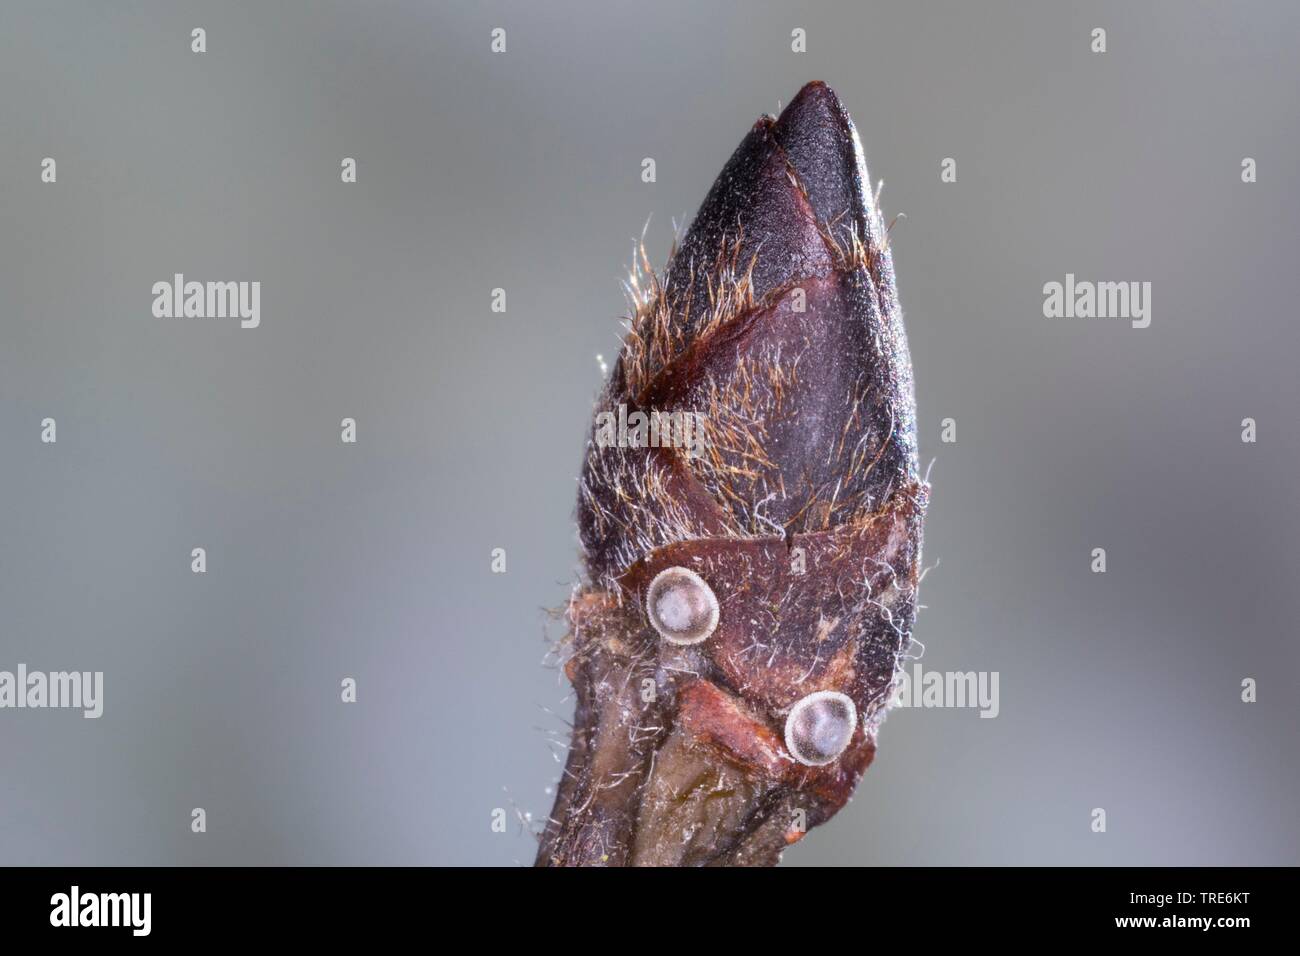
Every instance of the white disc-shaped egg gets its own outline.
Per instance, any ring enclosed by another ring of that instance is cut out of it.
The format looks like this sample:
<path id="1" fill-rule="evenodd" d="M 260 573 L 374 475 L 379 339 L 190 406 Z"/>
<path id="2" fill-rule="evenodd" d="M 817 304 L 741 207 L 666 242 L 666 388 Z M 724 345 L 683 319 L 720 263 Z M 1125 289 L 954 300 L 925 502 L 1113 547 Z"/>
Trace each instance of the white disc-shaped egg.
<path id="1" fill-rule="evenodd" d="M 717 627 L 719 616 L 719 605 L 715 594 L 706 582 L 695 572 L 683 567 L 670 567 L 657 574 L 647 590 L 645 602 L 647 615 L 652 626 L 665 640 L 678 645 L 690 645 L 700 643 L 709 637 Z"/>
<path id="2" fill-rule="evenodd" d="M 842 693 L 834 691 L 820 691 L 801 698 L 791 710 L 785 725 L 785 743 L 792 756 L 801 763 L 810 766 L 820 766 L 831 763 L 849 746 L 857 725 L 856 708 L 851 698 Z"/>

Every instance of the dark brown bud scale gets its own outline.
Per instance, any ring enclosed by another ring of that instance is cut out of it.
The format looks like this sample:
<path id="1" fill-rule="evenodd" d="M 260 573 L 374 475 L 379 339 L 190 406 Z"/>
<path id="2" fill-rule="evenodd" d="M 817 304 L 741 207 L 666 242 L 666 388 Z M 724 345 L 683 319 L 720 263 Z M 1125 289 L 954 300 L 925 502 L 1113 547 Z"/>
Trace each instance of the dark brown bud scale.
<path id="1" fill-rule="evenodd" d="M 913 621 L 927 487 L 918 474 L 912 375 L 886 235 L 852 122 L 829 87 L 812 82 L 777 119 L 761 118 L 725 166 L 660 279 L 643 260 L 632 277 L 636 304 L 627 339 L 597 409 L 699 415 L 704 439 L 698 455 L 677 447 L 589 441 L 580 484 L 578 520 L 587 574 L 570 604 L 567 669 L 577 697 L 573 743 L 555 807 L 543 837 L 538 865 L 770 865 L 804 830 L 828 819 L 847 801 L 875 751 L 875 737 Z"/>

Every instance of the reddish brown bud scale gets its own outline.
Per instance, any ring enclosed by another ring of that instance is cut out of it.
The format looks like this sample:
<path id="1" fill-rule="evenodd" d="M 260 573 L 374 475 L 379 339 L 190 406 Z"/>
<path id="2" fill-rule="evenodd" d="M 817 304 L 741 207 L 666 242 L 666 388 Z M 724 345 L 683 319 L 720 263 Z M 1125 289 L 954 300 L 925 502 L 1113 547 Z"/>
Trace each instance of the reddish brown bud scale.
<path id="1" fill-rule="evenodd" d="M 918 475 L 912 376 L 886 237 L 851 120 L 827 86 L 807 85 L 778 119 L 761 118 L 727 163 L 660 280 L 642 264 L 634 275 L 635 305 L 627 339 L 599 405 L 581 479 L 578 516 L 587 574 L 570 606 L 567 673 L 578 695 L 572 748 L 537 862 L 541 865 L 771 865 L 784 848 L 844 805 L 875 752 L 875 735 L 913 622 L 927 488 Z M 698 416 L 699 445 L 606 440 L 601 413 Z"/>

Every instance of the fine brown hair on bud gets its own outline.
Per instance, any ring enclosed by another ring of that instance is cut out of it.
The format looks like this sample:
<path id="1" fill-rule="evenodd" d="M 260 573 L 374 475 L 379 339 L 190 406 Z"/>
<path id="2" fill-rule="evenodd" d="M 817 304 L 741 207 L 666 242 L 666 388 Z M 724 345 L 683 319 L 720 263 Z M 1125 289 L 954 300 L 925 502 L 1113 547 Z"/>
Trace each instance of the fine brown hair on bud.
<path id="1" fill-rule="evenodd" d="M 912 372 L 887 237 L 852 121 L 832 90 L 817 82 L 806 85 L 778 118 L 761 117 L 727 162 L 661 275 L 651 270 L 643 249 L 630 281 L 634 307 L 623 347 L 600 398 L 580 477 L 578 520 L 585 572 L 569 604 L 565 670 L 577 699 L 570 755 L 537 860 L 538 865 L 772 865 L 788 845 L 843 807 L 874 755 L 876 734 L 915 615 L 922 523 L 929 489 L 918 473 Z"/>

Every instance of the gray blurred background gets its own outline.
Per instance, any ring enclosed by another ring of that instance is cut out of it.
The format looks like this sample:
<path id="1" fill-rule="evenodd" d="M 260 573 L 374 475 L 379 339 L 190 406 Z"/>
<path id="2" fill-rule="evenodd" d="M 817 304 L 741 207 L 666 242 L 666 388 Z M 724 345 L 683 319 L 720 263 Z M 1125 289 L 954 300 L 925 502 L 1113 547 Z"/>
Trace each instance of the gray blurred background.
<path id="1" fill-rule="evenodd" d="M 923 465 L 934 459 L 919 637 L 926 669 L 999 671 L 1000 716 L 955 709 L 895 711 L 853 803 L 785 856 L 787 864 L 1293 864 L 1300 862 L 1297 417 L 1297 6 L 1291 3 L 1106 3 L 1086 11 L 1026 3 L 384 3 L 4 3 L 0 30 L 0 668 L 104 670 L 105 713 L 0 710 L 0 864 L 510 864 L 531 862 L 536 845 L 514 816 L 548 812 L 570 703 L 547 655 L 547 609 L 563 605 L 576 567 L 575 479 L 603 356 L 612 362 L 626 305 L 619 284 L 643 224 L 656 265 L 750 124 L 816 77 L 832 84 L 856 119 L 887 218 L 904 213 L 891 234 L 918 385 Z M 177 272 L 193 279 L 262 281 L 261 324 L 152 318 L 152 284 Z M 1153 323 L 1044 319 L 1042 285 L 1065 276 L 1153 283 Z M 358 444 L 340 443 L 341 418 L 358 420 Z M 342 157 L 357 158 L 359 182 L 340 183 Z M 190 833 L 190 808 L 206 808 L 208 833 Z M 190 550 L 207 548 L 208 573 L 190 573 Z M 340 680 L 357 678 L 358 703 L 340 703 Z M 1089 52 L 1091 28 L 1107 28 L 1108 52 Z M 1107 548 L 1108 573 L 1089 572 L 1092 548 Z M 1242 678 L 1259 680 L 1258 703 L 1240 702 Z M 44 417 L 58 420 L 58 444 L 39 442 Z M 1259 182 L 1241 183 L 1242 157 L 1257 159 Z M 507 29 L 507 53 L 489 52 L 492 28 Z M 957 159 L 958 182 L 940 183 L 942 158 Z M 189 52 L 193 27 L 207 29 L 207 53 Z M 44 156 L 57 159 L 57 184 L 39 181 Z M 944 417 L 958 420 L 958 442 L 939 442 Z M 489 311 L 492 288 L 507 289 L 507 313 Z M 1258 443 L 1239 440 L 1245 416 L 1258 420 Z M 1107 833 L 1090 831 L 1092 807 L 1107 809 Z M 807 30 L 808 53 L 790 52 L 793 28 Z M 495 547 L 507 549 L 508 573 L 490 573 Z M 657 159 L 657 183 L 640 182 L 645 156 Z M 508 833 L 491 832 L 496 807 L 510 812 Z"/>

